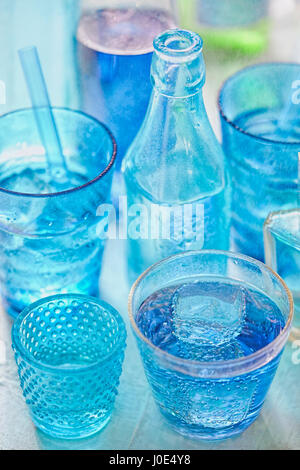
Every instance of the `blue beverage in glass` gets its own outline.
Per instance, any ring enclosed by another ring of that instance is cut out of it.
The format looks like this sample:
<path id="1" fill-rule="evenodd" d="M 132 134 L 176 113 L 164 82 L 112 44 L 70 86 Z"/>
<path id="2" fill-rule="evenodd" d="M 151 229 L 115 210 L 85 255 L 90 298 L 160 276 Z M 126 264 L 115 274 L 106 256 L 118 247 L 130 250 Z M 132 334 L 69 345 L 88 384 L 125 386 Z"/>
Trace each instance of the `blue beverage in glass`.
<path id="1" fill-rule="evenodd" d="M 36 426 L 51 436 L 66 439 L 82 438 L 97 432 L 107 424 L 111 416 L 118 389 L 124 355 L 126 336 L 125 324 L 118 312 L 106 303 L 83 295 L 70 294 L 52 296 L 34 303 L 21 312 L 14 324 L 12 332 L 12 341 L 22 389 L 33 421 Z"/>
<path id="2" fill-rule="evenodd" d="M 57 192 L 56 184 L 49 180 L 44 148 L 40 142 L 33 111 L 29 109 L 10 113 L 0 118 L 0 277 L 1 293 L 6 310 L 14 317 L 26 306 L 42 297 L 63 292 L 83 293 L 90 295 L 98 295 L 98 281 L 104 245 L 104 238 L 98 228 L 97 208 L 100 204 L 109 201 L 113 169 L 116 151 L 115 142 L 107 128 L 93 118 L 81 113 L 54 107 L 54 114 L 69 174 L 68 185 L 64 191 Z"/>
<path id="3" fill-rule="evenodd" d="M 298 154 L 300 146 L 299 87 L 300 65 L 294 64 L 276 63 L 274 64 L 262 64 L 244 69 L 225 82 L 219 97 L 224 150 L 230 163 L 233 194 L 232 216 L 233 238 L 237 250 L 261 260 L 264 256 L 263 239 L 263 224 L 269 213 L 276 210 L 286 210 L 297 206 L 298 180 Z"/>
<path id="4" fill-rule="evenodd" d="M 205 439 L 222 439 L 238 434 L 248 427 L 258 416 L 280 360 L 282 349 L 289 332 L 293 308 L 291 295 L 279 277 L 264 265 L 250 258 L 226 252 L 208 251 L 185 253 L 171 257 L 153 266 L 143 274 L 132 289 L 130 300 L 130 316 L 145 368 L 145 372 L 160 410 L 170 425 L 177 431 L 190 437 Z"/>
<path id="5" fill-rule="evenodd" d="M 287 284 L 293 295 L 295 310 L 292 332 L 292 337 L 300 338 L 300 245 L 300 208 L 291 210 L 274 212 L 269 215 L 264 224 L 264 236 L 265 256 L 266 264 L 276 271 L 284 280 Z"/>
<path id="6" fill-rule="evenodd" d="M 135 136 L 145 116 L 151 92 L 150 73 L 154 37 L 163 30 L 174 27 L 174 19 L 163 7 L 162 1 L 162 9 L 138 8 L 104 8 L 82 15 L 77 32 L 78 49 L 83 103 L 83 109 L 103 122 L 110 128 L 116 137 L 118 144 L 118 169 L 125 153 Z"/>

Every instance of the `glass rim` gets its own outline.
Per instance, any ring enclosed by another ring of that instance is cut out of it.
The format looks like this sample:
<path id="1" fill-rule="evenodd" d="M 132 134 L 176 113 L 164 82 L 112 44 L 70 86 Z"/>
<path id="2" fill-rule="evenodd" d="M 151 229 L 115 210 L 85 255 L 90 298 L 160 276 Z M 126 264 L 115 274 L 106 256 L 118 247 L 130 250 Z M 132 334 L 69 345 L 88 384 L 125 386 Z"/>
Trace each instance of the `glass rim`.
<path id="1" fill-rule="evenodd" d="M 106 302 L 94 297 L 81 294 L 56 294 L 41 299 L 24 308 L 13 323 L 11 335 L 12 339 L 12 344 L 14 351 L 18 353 L 28 364 L 40 370 L 55 374 L 71 374 L 85 372 L 96 367 L 111 358 L 118 350 L 122 345 L 122 341 L 126 346 L 126 339 L 127 335 L 125 323 L 121 315 L 116 309 Z M 102 308 L 106 310 L 113 316 L 117 323 L 119 328 L 118 332 L 121 333 L 116 344 L 110 352 L 98 360 L 89 364 L 85 364 L 75 367 L 62 368 L 58 365 L 53 365 L 47 364 L 42 361 L 35 359 L 21 343 L 21 339 L 20 330 L 23 320 L 30 314 L 32 310 L 37 308 L 43 304 L 48 302 L 62 300 L 67 298 L 83 300 L 95 303 Z"/>
<path id="2" fill-rule="evenodd" d="M 299 212 L 299 218 L 300 216 L 300 207 L 293 207 L 295 208 L 288 209 L 276 210 L 269 213 L 264 222 L 263 227 L 263 232 L 272 232 L 272 222 L 273 218 L 277 216 L 284 215 L 295 212 Z M 296 241 L 295 245 L 297 249 L 300 249 L 300 242 Z"/>
<path id="3" fill-rule="evenodd" d="M 226 91 L 226 88 L 232 84 L 232 82 L 249 71 L 253 69 L 266 69 L 272 66 L 279 67 L 283 66 L 298 67 L 300 72 L 300 63 L 292 62 L 264 62 L 262 63 L 258 63 L 244 67 L 226 79 L 222 84 L 219 90 L 218 95 L 217 104 L 220 116 L 223 120 L 237 131 L 262 143 L 270 144 L 275 145 L 294 146 L 299 149 L 300 142 L 291 142 L 276 140 L 255 135 L 238 126 L 235 122 L 235 120 L 228 117 L 224 109 L 223 102 L 223 96 Z"/>
<path id="4" fill-rule="evenodd" d="M 218 371 L 221 377 L 225 377 L 230 375 L 234 376 L 238 375 L 238 372 L 245 373 L 257 369 L 270 362 L 275 356 L 271 357 L 268 356 L 268 360 L 262 364 L 257 366 L 255 364 L 251 366 L 252 362 L 266 355 L 273 350 L 276 345 L 280 351 L 284 345 L 290 330 L 293 316 L 294 306 L 292 295 L 286 284 L 278 274 L 271 268 L 258 260 L 242 254 L 229 251 L 219 250 L 190 250 L 170 256 L 152 265 L 140 275 L 131 288 L 128 301 L 128 307 L 130 323 L 136 335 L 155 353 L 169 361 L 175 369 L 179 364 L 179 371 L 184 373 L 180 366 L 194 367 L 198 369 Z M 136 323 L 132 309 L 134 295 L 137 289 L 144 278 L 155 269 L 169 261 L 196 255 L 222 255 L 232 259 L 239 259 L 263 268 L 271 273 L 279 282 L 283 288 L 287 296 L 289 307 L 289 312 L 287 320 L 284 327 L 275 339 L 262 348 L 247 356 L 230 360 L 214 361 L 200 361 L 181 358 L 170 353 L 153 344 L 140 330 Z M 235 369 L 232 374 L 226 373 L 225 369 Z M 210 378 L 213 374 L 207 374 Z"/>
<path id="5" fill-rule="evenodd" d="M 92 121 L 100 127 L 102 127 L 107 134 L 112 144 L 112 152 L 111 157 L 109 162 L 106 166 L 103 171 L 94 178 L 81 185 L 62 191 L 47 193 L 40 194 L 36 193 L 26 193 L 14 191 L 3 188 L 0 185 L 0 192 L 13 196 L 19 197 L 30 198 L 45 198 L 56 197 L 71 194 L 78 191 L 82 190 L 97 182 L 109 172 L 113 166 L 116 160 L 117 150 L 117 144 L 114 136 L 108 127 L 97 119 L 80 110 L 75 110 L 65 107 L 59 107 L 53 106 L 52 109 L 56 111 L 63 111 L 85 117 L 89 120 Z M 2 119 L 12 116 L 16 114 L 33 111 L 33 108 L 29 107 L 27 108 L 23 108 L 8 112 L 0 116 L 0 126 Z"/>

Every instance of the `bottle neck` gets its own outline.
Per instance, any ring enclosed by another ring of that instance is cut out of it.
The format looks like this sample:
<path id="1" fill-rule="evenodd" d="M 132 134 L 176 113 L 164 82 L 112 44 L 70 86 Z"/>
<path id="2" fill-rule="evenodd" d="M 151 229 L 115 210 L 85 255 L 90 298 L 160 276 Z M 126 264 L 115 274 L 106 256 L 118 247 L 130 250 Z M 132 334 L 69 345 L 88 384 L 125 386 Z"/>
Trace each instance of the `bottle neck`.
<path id="1" fill-rule="evenodd" d="M 205 82 L 205 65 L 202 53 L 202 42 L 199 36 L 186 31 L 176 30 L 170 30 L 157 38 L 154 42 L 154 51 L 151 70 L 151 78 L 153 87 L 155 92 L 171 98 L 187 98 L 200 93 Z"/>

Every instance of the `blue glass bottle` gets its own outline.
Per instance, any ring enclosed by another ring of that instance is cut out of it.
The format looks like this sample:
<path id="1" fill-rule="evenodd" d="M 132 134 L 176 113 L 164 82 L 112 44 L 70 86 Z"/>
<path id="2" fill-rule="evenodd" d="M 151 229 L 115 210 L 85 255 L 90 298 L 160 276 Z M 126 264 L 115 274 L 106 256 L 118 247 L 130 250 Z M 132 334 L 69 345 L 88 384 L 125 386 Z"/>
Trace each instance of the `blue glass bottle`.
<path id="1" fill-rule="evenodd" d="M 155 39 L 151 75 L 153 90 L 146 117 L 140 130 L 124 158 L 122 169 L 127 190 L 128 218 L 128 254 L 129 276 L 131 281 L 153 263 L 174 253 L 191 249 L 228 249 L 229 241 L 229 188 L 223 153 L 209 123 L 202 97 L 202 90 L 205 80 L 205 66 L 202 54 L 202 40 L 199 35 L 185 30 L 173 29 L 163 33 Z"/>

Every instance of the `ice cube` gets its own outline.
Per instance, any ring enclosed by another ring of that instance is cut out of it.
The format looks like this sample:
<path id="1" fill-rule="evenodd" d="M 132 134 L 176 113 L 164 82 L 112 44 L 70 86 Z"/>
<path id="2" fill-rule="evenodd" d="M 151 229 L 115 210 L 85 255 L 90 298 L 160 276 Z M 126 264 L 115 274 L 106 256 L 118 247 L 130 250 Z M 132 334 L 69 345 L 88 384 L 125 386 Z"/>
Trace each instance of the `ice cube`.
<path id="1" fill-rule="evenodd" d="M 36 197 L 25 196 L 14 201 L 10 198 L 5 206 L 0 216 L 0 224 L 9 232 L 22 235 L 23 234 L 34 234 L 36 227 L 36 221 L 43 211 L 45 206 L 45 199 Z M 1 181 L 1 186 L 8 190 L 26 194 L 35 194 L 35 195 L 47 193 L 49 188 L 47 184 L 39 174 L 28 168 L 18 172 L 17 171 L 12 175 Z"/>
<path id="2" fill-rule="evenodd" d="M 198 345 L 217 346 L 230 342 L 239 335 L 242 329 L 246 311 L 246 301 L 245 290 L 241 287 L 226 285 L 221 283 L 201 282 L 196 282 L 183 285 L 175 291 L 172 302 L 172 309 L 175 335 L 182 341 L 190 343 L 197 343 Z"/>
<path id="3" fill-rule="evenodd" d="M 250 379 L 246 375 L 234 380 L 206 381 L 198 382 L 197 387 L 193 386 L 188 389 L 186 396 L 186 402 L 184 419 L 189 421 L 196 425 L 200 425 L 206 427 L 220 429 L 240 423 L 246 417 L 257 386 L 257 378 Z"/>

